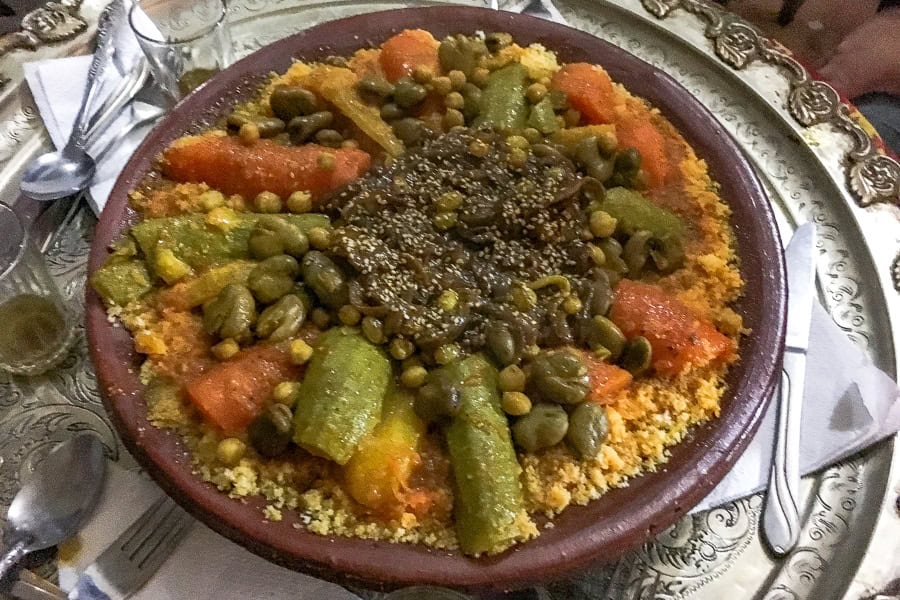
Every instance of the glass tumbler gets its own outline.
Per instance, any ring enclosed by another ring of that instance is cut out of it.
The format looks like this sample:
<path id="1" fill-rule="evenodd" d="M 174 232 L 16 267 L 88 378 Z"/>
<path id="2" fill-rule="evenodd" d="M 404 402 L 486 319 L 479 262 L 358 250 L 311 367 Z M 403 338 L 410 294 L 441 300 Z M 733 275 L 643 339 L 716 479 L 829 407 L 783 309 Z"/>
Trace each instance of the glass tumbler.
<path id="1" fill-rule="evenodd" d="M 59 290 L 49 273 L 42 255 L 32 241 L 19 218 L 8 205 L 0 203 L 0 368 L 17 374 L 34 375 L 47 371 L 65 358 L 75 332 L 72 315 L 66 308 Z"/>
<path id="2" fill-rule="evenodd" d="M 129 22 L 148 61 L 156 82 L 176 101 L 231 63 L 231 42 L 226 22 L 226 6 L 224 0 L 135 0 L 129 12 Z"/>

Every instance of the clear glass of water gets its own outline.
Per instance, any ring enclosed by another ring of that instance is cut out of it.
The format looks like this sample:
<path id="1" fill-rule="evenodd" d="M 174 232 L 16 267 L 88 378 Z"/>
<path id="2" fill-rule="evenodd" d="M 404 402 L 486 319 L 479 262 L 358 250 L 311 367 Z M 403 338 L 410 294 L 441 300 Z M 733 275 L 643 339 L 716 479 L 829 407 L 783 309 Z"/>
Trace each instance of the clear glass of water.
<path id="1" fill-rule="evenodd" d="M 42 255 L 30 238 L 20 219 L 8 205 L 0 203 L 0 368 L 17 374 L 34 375 L 45 372 L 58 364 L 66 356 L 75 332 L 73 318 L 48 270 Z"/>
<path id="2" fill-rule="evenodd" d="M 172 98 L 178 100 L 231 63 L 231 41 L 227 26 L 225 0 L 134 0 L 129 16 L 129 22 L 148 61 L 155 79 Z"/>

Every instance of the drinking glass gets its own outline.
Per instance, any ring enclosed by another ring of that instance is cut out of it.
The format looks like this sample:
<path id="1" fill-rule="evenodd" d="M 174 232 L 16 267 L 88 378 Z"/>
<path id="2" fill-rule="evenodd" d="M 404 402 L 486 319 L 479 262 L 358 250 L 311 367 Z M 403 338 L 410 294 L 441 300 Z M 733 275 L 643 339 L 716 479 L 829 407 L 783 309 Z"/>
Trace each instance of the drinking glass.
<path id="1" fill-rule="evenodd" d="M 44 372 L 56 365 L 65 357 L 74 337 L 74 323 L 71 313 L 66 308 L 59 290 L 48 271 L 42 255 L 30 238 L 20 219 L 8 205 L 0 203 L 0 368 L 17 374 L 34 375 Z"/>
<path id="2" fill-rule="evenodd" d="M 155 80 L 174 100 L 181 98 L 231 62 L 231 41 L 226 22 L 226 6 L 224 0 L 134 0 L 129 15 L 129 23 L 151 67 Z"/>

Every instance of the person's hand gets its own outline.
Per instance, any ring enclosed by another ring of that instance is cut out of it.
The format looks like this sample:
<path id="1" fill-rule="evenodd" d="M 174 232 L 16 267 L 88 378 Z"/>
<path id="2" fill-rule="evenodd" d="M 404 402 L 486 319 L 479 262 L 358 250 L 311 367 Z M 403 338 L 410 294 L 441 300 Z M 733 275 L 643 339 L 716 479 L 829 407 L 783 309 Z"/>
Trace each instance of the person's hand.
<path id="1" fill-rule="evenodd" d="M 849 98 L 854 98 L 870 92 L 884 92 L 900 96 L 900 14 L 900 10 L 890 10 L 879 13 L 850 33 L 838 46 L 834 55 L 820 71 L 823 78 L 840 92 Z"/>

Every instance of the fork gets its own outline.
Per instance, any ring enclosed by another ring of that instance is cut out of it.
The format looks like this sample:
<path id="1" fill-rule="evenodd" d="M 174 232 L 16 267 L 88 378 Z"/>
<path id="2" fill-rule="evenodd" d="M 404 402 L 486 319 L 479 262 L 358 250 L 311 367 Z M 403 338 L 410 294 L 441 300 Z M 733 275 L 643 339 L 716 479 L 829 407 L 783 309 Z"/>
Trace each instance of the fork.
<path id="1" fill-rule="evenodd" d="M 651 569 L 636 557 L 636 555 L 632 554 L 621 559 L 617 564 L 612 574 L 602 597 L 606 600 L 655 600 L 661 579 L 661 575 L 657 570 L 649 586 L 645 586 L 643 582 L 644 577 Z"/>
<path id="2" fill-rule="evenodd" d="M 113 542 L 79 578 L 75 590 L 86 594 L 90 590 L 95 590 L 98 583 L 113 590 L 121 598 L 127 598 L 141 588 L 159 568 L 190 530 L 193 520 L 187 513 L 166 496 L 162 496 Z"/>
<path id="3" fill-rule="evenodd" d="M 568 24 L 551 0 L 528 0 L 509 8 L 508 10 L 515 13 L 527 14 L 563 24 Z M 491 8 L 495 10 L 499 10 L 499 0 L 491 0 Z"/>

